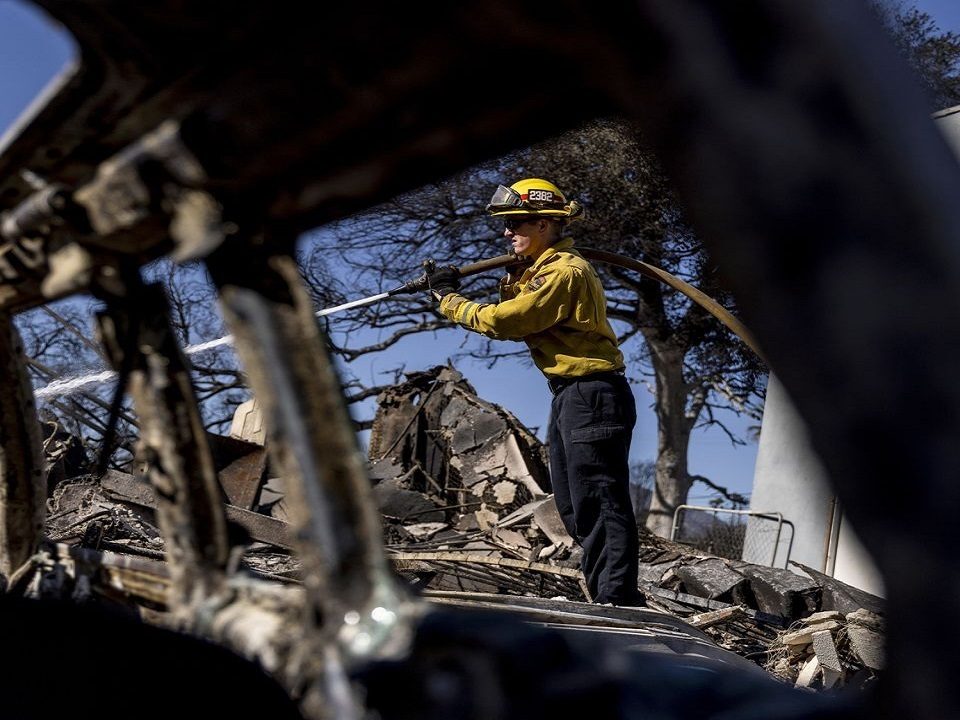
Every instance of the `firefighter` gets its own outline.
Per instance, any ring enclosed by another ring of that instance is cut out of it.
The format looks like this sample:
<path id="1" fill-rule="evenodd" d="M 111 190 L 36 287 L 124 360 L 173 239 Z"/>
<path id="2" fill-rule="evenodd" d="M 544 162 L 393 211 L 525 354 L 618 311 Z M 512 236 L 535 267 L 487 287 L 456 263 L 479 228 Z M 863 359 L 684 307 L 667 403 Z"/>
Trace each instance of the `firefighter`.
<path id="1" fill-rule="evenodd" d="M 636 606 L 644 604 L 638 589 L 638 548 L 637 529 L 629 494 L 629 450 L 636 414 L 634 397 L 624 373 L 624 362 L 616 336 L 607 319 L 605 293 L 595 269 L 574 248 L 574 240 L 564 235 L 568 225 L 582 213 L 582 206 L 566 197 L 555 184 L 539 178 L 527 178 L 507 187 L 500 185 L 487 206 L 488 213 L 505 221 L 505 237 L 511 241 L 514 252 L 534 261 L 526 269 L 511 271 L 501 282 L 499 304 L 476 303 L 459 294 L 459 276 L 454 266 L 439 267 L 428 274 L 429 286 L 445 317 L 468 329 L 495 339 L 524 341 L 553 394 L 548 433 L 551 478 L 556 506 L 568 532 L 583 549 L 581 565 L 594 602 Z"/>

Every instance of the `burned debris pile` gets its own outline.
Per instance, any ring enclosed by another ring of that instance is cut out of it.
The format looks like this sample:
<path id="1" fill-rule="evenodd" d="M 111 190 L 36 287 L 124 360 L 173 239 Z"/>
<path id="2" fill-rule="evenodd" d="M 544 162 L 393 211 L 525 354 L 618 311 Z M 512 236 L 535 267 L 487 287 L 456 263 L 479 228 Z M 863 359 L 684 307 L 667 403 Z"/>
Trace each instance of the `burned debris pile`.
<path id="1" fill-rule="evenodd" d="M 544 450 L 535 436 L 507 411 L 480 398 L 458 371 L 447 366 L 409 375 L 406 381 L 381 394 L 368 448 L 374 489 L 384 520 L 386 542 L 395 566 L 425 588 L 478 592 L 504 592 L 587 599 L 580 580 L 577 555 L 549 496 L 549 478 Z"/>
<path id="2" fill-rule="evenodd" d="M 787 569 L 763 566 L 712 556 L 688 546 L 671 542 L 641 531 L 640 582 L 650 605 L 685 619 L 691 624 L 704 630 L 721 646 L 753 660 L 774 672 L 774 659 L 779 659 L 782 648 L 781 638 L 806 619 L 819 617 L 824 613 L 835 613 L 842 616 L 859 612 L 881 617 L 884 611 L 884 600 L 795 562 L 802 575 Z M 849 658 L 844 675 L 844 680 L 864 666 Z M 795 680 L 784 666 L 773 673 L 785 679 Z"/>
<path id="3" fill-rule="evenodd" d="M 550 495 L 545 450 L 534 434 L 505 409 L 481 399 L 461 374 L 449 366 L 408 375 L 407 379 L 381 395 L 369 442 L 369 472 L 381 513 L 387 555 L 400 576 L 427 598 L 440 603 L 471 603 L 478 597 L 497 597 L 508 603 L 552 601 L 551 612 L 591 600 L 579 569 L 579 550 L 562 525 Z M 720 558 L 640 530 L 640 585 L 651 611 L 676 619 L 791 684 L 815 688 L 866 684 L 881 668 L 883 601 L 801 565 L 796 572 Z M 164 596 L 170 586 L 163 536 L 156 520 L 154 490 L 135 472 L 108 471 L 104 476 L 81 475 L 60 480 L 52 489 L 48 503 L 46 556 L 35 575 L 11 579 L 25 584 L 23 594 L 106 600 L 124 605 L 161 623 L 166 621 Z M 232 563 L 249 577 L 294 589 L 301 579 L 301 565 L 292 552 L 282 478 L 276 476 L 251 425 L 257 409 L 242 405 L 234 426 L 235 437 L 211 437 L 234 548 L 242 548 Z M 52 447 L 48 460 L 60 463 L 61 443 Z M 289 594 L 279 604 L 301 602 Z"/>
<path id="4" fill-rule="evenodd" d="M 384 518 L 387 541 L 397 570 L 425 590 L 479 592 L 590 600 L 578 573 L 579 551 L 561 523 L 549 493 L 544 447 L 512 414 L 481 399 L 456 370 L 440 367 L 413 375 L 381 396 L 370 445 L 372 475 Z M 882 600 L 805 567 L 798 568 L 805 574 L 716 557 L 682 544 L 670 542 L 640 530 L 640 582 L 649 606 L 683 619 L 710 635 L 718 644 L 769 668 L 780 638 L 792 624 L 821 611 L 851 613 L 861 608 L 882 614 Z"/>

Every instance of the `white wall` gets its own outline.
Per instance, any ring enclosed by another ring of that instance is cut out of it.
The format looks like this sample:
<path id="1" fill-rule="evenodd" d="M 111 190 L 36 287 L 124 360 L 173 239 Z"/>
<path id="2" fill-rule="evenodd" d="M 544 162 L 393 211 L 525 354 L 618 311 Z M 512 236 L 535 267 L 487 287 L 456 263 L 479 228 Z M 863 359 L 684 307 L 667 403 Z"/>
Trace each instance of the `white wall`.
<path id="1" fill-rule="evenodd" d="M 772 374 L 769 381 L 755 469 L 751 511 L 780 514 L 793 525 L 794 536 L 791 548 L 791 527 L 784 524 L 777 549 L 775 567 L 786 566 L 788 549 L 790 559 L 831 575 L 842 581 L 877 595 L 883 595 L 882 581 L 877 570 L 839 507 L 822 465 L 809 443 L 806 428 L 781 383 Z M 769 565 L 776 534 L 776 522 L 751 519 L 748 525 L 743 560 Z"/>

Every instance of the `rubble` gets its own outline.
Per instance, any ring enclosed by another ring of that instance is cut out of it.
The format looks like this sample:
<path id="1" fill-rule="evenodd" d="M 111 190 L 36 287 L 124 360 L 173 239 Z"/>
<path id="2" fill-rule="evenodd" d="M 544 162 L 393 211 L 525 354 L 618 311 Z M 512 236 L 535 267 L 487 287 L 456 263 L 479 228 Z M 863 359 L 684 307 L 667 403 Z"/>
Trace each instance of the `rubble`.
<path id="1" fill-rule="evenodd" d="M 729 597 L 733 603 L 748 602 L 748 578 L 735 570 L 718 558 L 706 558 L 688 566 L 677 566 L 674 572 L 683 584 L 687 591 L 697 596 L 712 599 L 723 597 Z"/>
<path id="2" fill-rule="evenodd" d="M 563 527 L 546 487 L 547 470 L 543 449 L 532 434 L 508 413 L 480 399 L 461 375 L 451 368 L 439 367 L 412 376 L 383 395 L 375 421 L 370 453 L 373 459 L 374 494 L 380 499 L 390 551 L 398 570 L 421 588 L 432 591 L 491 592 L 516 596 L 561 597 L 571 601 L 590 601 L 578 573 L 578 550 Z M 883 601 L 818 573 L 801 575 L 787 569 L 766 567 L 720 558 L 640 531 L 640 584 L 650 606 L 703 628 L 719 645 L 767 667 L 772 646 L 787 627 L 805 617 L 821 618 L 816 630 L 834 629 L 819 611 L 833 609 L 840 598 L 856 598 L 878 611 Z M 487 492 L 495 480 L 510 483 L 532 500 L 518 507 Z M 522 461 L 491 466 L 487 459 L 507 457 L 505 449 L 523 447 Z M 517 477 L 540 478 L 536 493 Z M 837 664 L 821 658 L 818 678 Z M 478 495 L 471 490 L 478 486 L 485 489 Z"/>
<path id="3" fill-rule="evenodd" d="M 875 681 L 883 667 L 883 621 L 880 616 L 866 609 L 858 609 L 845 615 L 837 611 L 826 611 L 813 614 L 795 623 L 773 643 L 766 666 L 769 671 L 799 687 L 826 689 L 851 685 L 863 689 Z"/>
<path id="4" fill-rule="evenodd" d="M 515 608 L 535 598 L 549 602 L 551 617 L 581 617 L 590 598 L 579 568 L 579 550 L 564 528 L 548 490 L 545 452 L 536 437 L 508 412 L 481 399 L 459 373 L 447 366 L 411 375 L 382 395 L 370 443 L 372 493 L 381 511 L 388 558 L 400 576 L 432 602 L 475 602 L 464 598 L 502 597 Z M 865 683 L 882 670 L 882 601 L 804 567 L 807 575 L 720 558 L 640 531 L 640 585 L 653 617 L 673 618 L 688 630 L 791 683 L 817 689 Z M 81 476 L 58 483 L 48 504 L 46 561 L 31 581 L 33 594 L 94 598 L 125 605 L 156 622 L 168 622 L 164 598 L 171 584 L 152 486 L 140 476 L 111 471 L 101 477 Z M 253 510 L 228 502 L 223 506 L 234 546 L 244 548 L 232 561 L 249 577 L 283 586 L 297 585 L 303 568 L 291 551 L 291 529 L 284 516 L 284 483 L 268 471 L 264 446 L 234 438 L 213 441 L 219 479 L 228 499 L 240 497 Z M 276 667 L 286 645 L 268 642 L 247 627 L 246 610 L 237 599 L 215 615 L 215 629 Z M 303 604 L 303 594 L 277 596 L 259 588 L 249 605 L 268 627 L 285 627 L 283 613 Z M 836 610 L 836 604 L 860 599 L 869 609 Z M 615 621 L 607 612 L 601 624 L 628 624 L 626 616 Z M 256 425 L 260 420 L 248 408 L 242 421 Z"/>
<path id="5" fill-rule="evenodd" d="M 812 578 L 820 588 L 820 607 L 824 610 L 837 610 L 843 613 L 850 613 L 864 608 L 876 614 L 883 614 L 885 606 L 884 601 L 876 596 L 831 577 L 798 562 L 792 561 L 790 563 Z"/>
<path id="6" fill-rule="evenodd" d="M 816 581 L 802 577 L 790 571 L 769 567 L 740 564 L 739 570 L 749 581 L 750 587 L 756 599 L 756 607 L 767 613 L 793 619 L 803 617 L 817 611 L 820 607 L 820 587 Z"/>

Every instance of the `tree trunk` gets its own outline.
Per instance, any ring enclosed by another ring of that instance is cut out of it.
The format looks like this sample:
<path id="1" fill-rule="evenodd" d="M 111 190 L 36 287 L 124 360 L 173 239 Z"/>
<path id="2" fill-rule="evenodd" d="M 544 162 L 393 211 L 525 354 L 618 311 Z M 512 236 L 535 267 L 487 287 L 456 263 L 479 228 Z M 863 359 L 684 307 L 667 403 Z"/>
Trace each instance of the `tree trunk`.
<path id="1" fill-rule="evenodd" d="M 661 537 L 670 538 L 676 507 L 685 503 L 692 483 L 688 470 L 688 451 L 690 436 L 695 419 L 687 416 L 687 401 L 688 389 L 682 374 L 683 352 L 670 348 L 665 348 L 663 343 L 652 342 L 648 339 L 654 366 L 656 399 L 655 410 L 658 421 L 658 445 L 656 463 L 656 480 L 650 509 L 645 526 L 652 532 Z"/>

